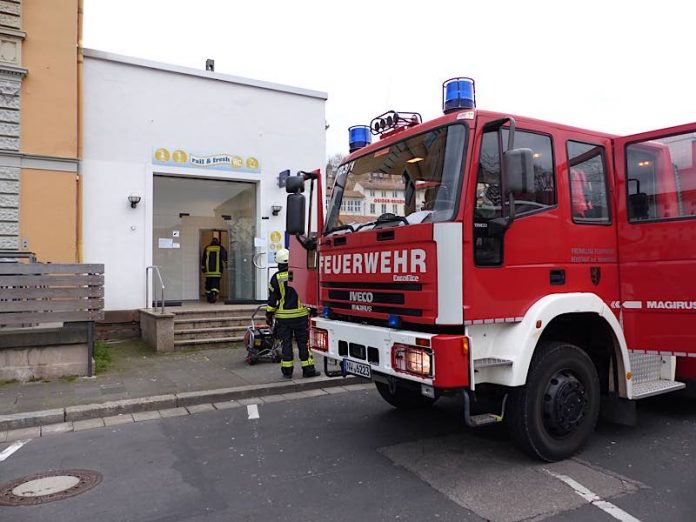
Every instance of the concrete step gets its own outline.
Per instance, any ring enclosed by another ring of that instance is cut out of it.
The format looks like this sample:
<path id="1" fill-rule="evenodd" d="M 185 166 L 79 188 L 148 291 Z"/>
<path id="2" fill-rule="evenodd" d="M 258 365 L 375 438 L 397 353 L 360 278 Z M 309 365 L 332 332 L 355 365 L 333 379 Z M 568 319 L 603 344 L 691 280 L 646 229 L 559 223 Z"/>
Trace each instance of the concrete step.
<path id="1" fill-rule="evenodd" d="M 246 327 L 244 326 L 223 326 L 225 327 L 200 328 L 196 328 L 177 330 L 175 328 L 174 335 L 175 341 L 180 340 L 213 339 L 228 337 L 243 337 Z"/>
<path id="2" fill-rule="evenodd" d="M 228 306 L 214 307 L 216 306 L 197 308 L 184 308 L 178 309 L 175 307 L 168 308 L 167 311 L 175 314 L 175 319 L 194 319 L 208 317 L 224 317 L 233 316 L 249 318 L 258 306 L 245 306 L 230 305 Z M 264 314 L 262 309 L 258 314 Z"/>
<path id="3" fill-rule="evenodd" d="M 243 316 L 222 316 L 218 317 L 203 317 L 191 319 L 174 319 L 174 332 L 193 329 L 212 328 L 218 327 L 249 326 L 250 322 L 250 316 L 245 317 Z M 259 324 L 264 322 L 263 317 L 258 319 Z"/>
<path id="4" fill-rule="evenodd" d="M 174 340 L 174 350 L 195 349 L 210 349 L 221 348 L 225 349 L 230 348 L 243 348 L 243 336 L 228 336 L 228 337 L 181 340 Z"/>

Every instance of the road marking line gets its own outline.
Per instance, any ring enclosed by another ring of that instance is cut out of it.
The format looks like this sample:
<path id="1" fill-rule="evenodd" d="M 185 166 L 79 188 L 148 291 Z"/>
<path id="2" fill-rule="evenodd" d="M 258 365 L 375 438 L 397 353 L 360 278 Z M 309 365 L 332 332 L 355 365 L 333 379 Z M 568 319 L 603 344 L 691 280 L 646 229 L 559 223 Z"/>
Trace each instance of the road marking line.
<path id="1" fill-rule="evenodd" d="M 640 520 L 627 513 L 615 505 L 603 500 L 597 495 L 573 479 L 565 475 L 555 473 L 547 469 L 544 469 L 547 473 L 563 482 L 574 490 L 581 497 L 591 504 L 604 511 L 616 519 L 622 522 L 640 522 Z"/>
<path id="2" fill-rule="evenodd" d="M 247 405 L 248 416 L 248 420 L 259 419 L 259 416 L 258 405 L 254 404 L 250 404 L 252 405 Z"/>
<path id="3" fill-rule="evenodd" d="M 25 440 L 20 440 L 15 442 L 8 447 L 0 453 L 0 462 L 4 461 L 17 451 L 24 445 L 30 441 L 30 439 Z"/>

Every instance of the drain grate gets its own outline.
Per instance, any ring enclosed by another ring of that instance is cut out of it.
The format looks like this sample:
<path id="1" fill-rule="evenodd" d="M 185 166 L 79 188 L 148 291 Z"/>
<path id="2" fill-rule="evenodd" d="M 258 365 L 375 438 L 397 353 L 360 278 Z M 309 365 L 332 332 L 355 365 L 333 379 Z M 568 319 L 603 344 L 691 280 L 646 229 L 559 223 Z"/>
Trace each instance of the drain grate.
<path id="1" fill-rule="evenodd" d="M 23 477 L 4 484 L 0 484 L 0 506 L 30 506 L 64 499 L 81 494 L 99 485 L 102 480 L 102 475 L 96 471 L 79 469 L 71 469 L 69 470 L 58 470 L 39 473 Z"/>

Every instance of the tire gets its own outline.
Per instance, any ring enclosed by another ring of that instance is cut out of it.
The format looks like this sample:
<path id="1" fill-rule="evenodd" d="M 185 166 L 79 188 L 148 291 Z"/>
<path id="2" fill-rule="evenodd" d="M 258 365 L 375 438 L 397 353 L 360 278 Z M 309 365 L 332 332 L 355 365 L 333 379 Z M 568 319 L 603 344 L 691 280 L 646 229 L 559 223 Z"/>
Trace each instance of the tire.
<path id="1" fill-rule="evenodd" d="M 248 365 L 253 365 L 257 362 L 255 357 L 250 353 L 247 353 L 246 359 L 245 359 Z"/>
<path id="2" fill-rule="evenodd" d="M 524 451 L 533 457 L 549 462 L 559 461 L 572 456 L 581 450 L 594 430 L 598 418 L 600 402 L 600 387 L 596 369 L 588 355 L 576 345 L 560 342 L 548 342 L 539 346 L 531 362 L 526 385 L 513 390 L 509 397 L 505 419 L 512 439 Z"/>
<path id="3" fill-rule="evenodd" d="M 437 398 L 433 399 L 422 395 L 415 391 L 403 388 L 397 386 L 393 394 L 390 390 L 388 384 L 380 382 L 374 382 L 379 393 L 385 401 L 396 408 L 408 410 L 426 408 L 431 406 L 436 402 Z"/>

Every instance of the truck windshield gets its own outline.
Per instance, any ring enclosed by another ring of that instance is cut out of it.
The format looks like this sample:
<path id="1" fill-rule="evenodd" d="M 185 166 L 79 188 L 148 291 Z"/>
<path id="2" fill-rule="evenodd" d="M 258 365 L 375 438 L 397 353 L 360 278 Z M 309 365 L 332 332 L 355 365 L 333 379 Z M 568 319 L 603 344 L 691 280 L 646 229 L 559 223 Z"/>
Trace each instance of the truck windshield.
<path id="1" fill-rule="evenodd" d="M 468 127 L 463 124 L 454 124 L 449 126 L 437 128 L 396 143 L 344 164 L 338 169 L 329 200 L 325 234 L 340 230 L 367 230 L 377 226 L 400 225 L 451 220 L 455 213 L 461 186 L 461 176 Z"/>

